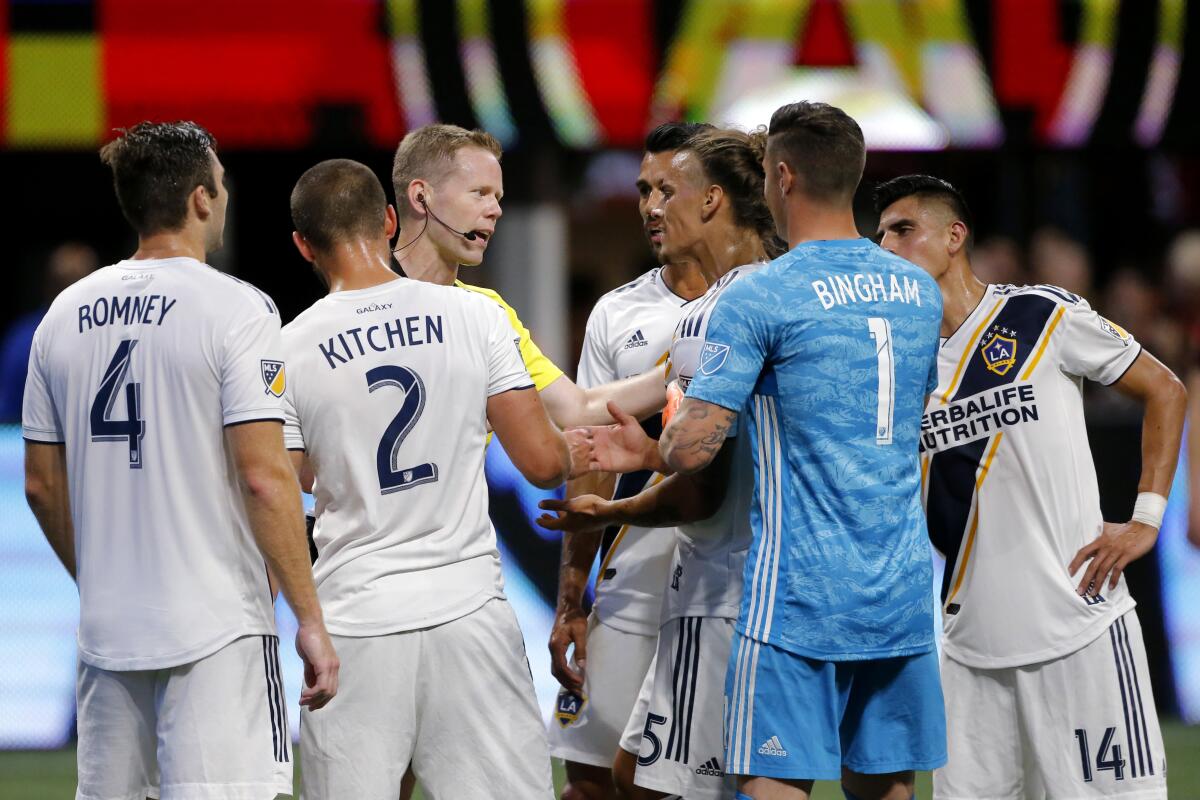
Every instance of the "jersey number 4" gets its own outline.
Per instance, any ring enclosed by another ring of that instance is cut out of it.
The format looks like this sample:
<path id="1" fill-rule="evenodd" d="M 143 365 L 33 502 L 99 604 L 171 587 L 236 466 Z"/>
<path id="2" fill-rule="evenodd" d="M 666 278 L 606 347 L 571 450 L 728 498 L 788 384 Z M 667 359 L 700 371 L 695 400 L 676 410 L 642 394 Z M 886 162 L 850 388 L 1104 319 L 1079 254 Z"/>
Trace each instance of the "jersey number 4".
<path id="1" fill-rule="evenodd" d="M 92 442 L 115 441 L 127 441 L 129 450 L 129 467 L 135 469 L 142 468 L 142 439 L 145 433 L 145 423 L 140 414 L 140 383 L 125 382 L 129 371 L 131 357 L 138 340 L 122 340 L 106 369 L 99 388 L 91 406 L 89 419 Z M 112 419 L 112 413 L 117 400 L 123 395 L 125 403 L 125 419 Z"/>
<path id="2" fill-rule="evenodd" d="M 890 322 L 886 318 L 870 317 L 868 321 L 870 336 L 875 343 L 878 375 L 877 396 L 876 445 L 891 445 L 893 438 L 894 383 L 894 361 Z"/>
<path id="3" fill-rule="evenodd" d="M 400 468 L 398 464 L 399 451 L 404 440 L 416 424 L 424 410 L 426 394 L 423 382 L 415 372 L 405 367 L 383 365 L 370 370 L 365 374 L 369 392 L 388 386 L 399 388 L 404 394 L 404 399 L 399 410 L 384 432 L 377 449 L 376 462 L 381 494 L 388 494 L 438 480 L 438 469 L 435 463 L 422 463 L 412 467 Z"/>

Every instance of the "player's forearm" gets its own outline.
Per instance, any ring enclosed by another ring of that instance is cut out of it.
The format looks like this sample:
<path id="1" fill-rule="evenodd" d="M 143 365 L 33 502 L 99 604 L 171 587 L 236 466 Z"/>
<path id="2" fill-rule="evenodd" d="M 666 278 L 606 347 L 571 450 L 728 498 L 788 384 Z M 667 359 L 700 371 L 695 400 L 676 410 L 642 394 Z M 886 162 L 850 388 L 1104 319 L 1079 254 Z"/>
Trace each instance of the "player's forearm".
<path id="1" fill-rule="evenodd" d="M 588 390 L 588 400 L 587 413 L 590 421 L 584 424 L 607 424 L 613 420 L 607 410 L 607 402 L 613 402 L 627 413 L 639 420 L 643 420 L 662 410 L 666 402 L 666 392 L 661 368 L 656 367 L 645 373 Z"/>
<path id="2" fill-rule="evenodd" d="M 1187 409 L 1187 393 L 1182 383 L 1171 373 L 1164 369 L 1165 374 L 1146 395 L 1142 431 L 1142 469 L 1138 488 L 1139 492 L 1153 492 L 1164 497 L 1168 495 L 1175 474 Z"/>
<path id="3" fill-rule="evenodd" d="M 76 558 L 73 528 L 69 506 L 65 491 L 57 492 L 52 489 L 45 491 L 30 487 L 27 480 L 26 496 L 30 507 L 53 551 L 73 579 L 77 578 Z"/>
<path id="4" fill-rule="evenodd" d="M 710 464 L 720 450 L 736 417 L 735 413 L 719 406 L 692 398 L 685 398 L 659 440 L 659 448 L 663 459 L 672 471 L 688 474 L 697 472 Z"/>
<path id="5" fill-rule="evenodd" d="M 321 621 L 322 616 L 314 585 L 304 530 L 304 518 L 297 479 L 285 464 L 278 468 L 242 476 L 242 492 L 252 532 L 273 577 L 299 621 L 304 625 Z"/>
<path id="6" fill-rule="evenodd" d="M 582 608 L 583 595 L 587 585 L 591 570 L 602 541 L 603 531 L 566 531 L 563 536 L 557 601 L 559 610 L 570 608 Z M 607 473 L 592 473 L 567 482 L 566 500 L 572 499 L 579 496 L 593 494 L 603 497 L 611 497 L 615 484 L 615 476 Z"/>
<path id="7" fill-rule="evenodd" d="M 649 528 L 671 527 L 699 521 L 712 516 L 720 505 L 721 497 L 693 475 L 674 474 L 632 497 L 611 502 L 611 511 L 614 523 Z"/>

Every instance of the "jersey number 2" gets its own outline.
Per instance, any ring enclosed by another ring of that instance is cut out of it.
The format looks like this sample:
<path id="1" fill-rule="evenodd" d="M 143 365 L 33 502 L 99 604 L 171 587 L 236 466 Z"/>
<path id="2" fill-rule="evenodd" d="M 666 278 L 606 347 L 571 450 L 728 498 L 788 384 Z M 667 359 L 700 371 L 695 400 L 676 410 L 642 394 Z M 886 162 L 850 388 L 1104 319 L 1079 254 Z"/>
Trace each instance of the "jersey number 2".
<path id="1" fill-rule="evenodd" d="M 886 318 L 872 317 L 867 319 L 870 335 L 875 344 L 878 374 L 877 397 L 876 445 L 892 445 L 893 433 L 894 387 L 894 361 L 890 322 Z"/>
<path id="2" fill-rule="evenodd" d="M 122 340 L 106 369 L 99 388 L 91 406 L 89 422 L 92 442 L 127 441 L 129 449 L 129 467 L 139 470 L 142 466 L 142 451 L 141 444 L 145 431 L 145 422 L 140 417 L 140 383 L 124 383 L 130 367 L 131 356 L 138 340 Z M 126 419 L 112 419 L 111 414 L 118 397 L 124 394 Z"/>
<path id="3" fill-rule="evenodd" d="M 419 376 L 409 368 L 390 365 L 384 365 L 369 370 L 366 375 L 369 393 L 386 386 L 393 386 L 404 392 L 404 399 L 399 410 L 384 432 L 377 449 L 376 462 L 381 494 L 388 494 L 438 480 L 438 469 L 435 463 L 424 463 L 405 468 L 398 467 L 399 450 L 404 440 L 420 418 L 425 406 L 425 387 Z"/>

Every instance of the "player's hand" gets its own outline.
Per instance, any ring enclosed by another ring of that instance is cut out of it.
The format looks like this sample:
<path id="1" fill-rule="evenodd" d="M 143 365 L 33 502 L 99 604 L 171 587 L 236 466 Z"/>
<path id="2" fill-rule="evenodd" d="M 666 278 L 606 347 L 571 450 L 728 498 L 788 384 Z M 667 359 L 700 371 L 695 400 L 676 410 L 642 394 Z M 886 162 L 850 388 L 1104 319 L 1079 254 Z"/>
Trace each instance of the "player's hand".
<path id="1" fill-rule="evenodd" d="M 657 442 L 648 436 L 637 419 L 625 413 L 612 401 L 607 406 L 609 412 L 617 422 L 613 425 L 592 428 L 592 456 L 590 466 L 593 471 L 617 473 L 626 473 L 654 467 L 659 462 Z"/>
<path id="2" fill-rule="evenodd" d="M 549 648 L 552 660 L 551 665 L 552 674 L 565 689 L 576 692 L 582 691 L 586 665 L 587 618 L 582 609 L 576 606 L 566 609 L 558 609 L 549 641 Z M 568 647 L 574 645 L 574 663 L 577 669 L 573 669 L 567 655 Z"/>
<path id="3" fill-rule="evenodd" d="M 612 523 L 611 512 L 611 502 L 590 493 L 565 500 L 549 499 L 538 502 L 540 508 L 546 511 L 557 512 L 557 514 L 543 514 L 536 519 L 537 524 L 547 529 L 568 532 L 590 532 L 602 530 Z"/>
<path id="4" fill-rule="evenodd" d="M 322 623 L 301 624 L 296 636 L 296 649 L 304 664 L 304 686 L 301 693 L 300 704 L 314 711 L 323 707 L 336 695 L 340 663 L 329 636 Z"/>
<path id="5" fill-rule="evenodd" d="M 569 449 L 571 461 L 571 471 L 568 479 L 578 478 L 590 472 L 590 466 L 592 459 L 592 429 L 586 427 L 569 429 L 563 432 L 564 437 Z"/>
<path id="6" fill-rule="evenodd" d="M 1114 589 L 1125 567 L 1151 550 L 1157 540 L 1158 530 L 1143 523 L 1131 521 L 1123 524 L 1104 522 L 1101 535 L 1078 551 L 1069 566 L 1069 572 L 1073 577 L 1089 558 L 1090 563 L 1077 588 L 1077 593 L 1083 596 L 1097 596 L 1104 587 L 1105 578 L 1108 577 L 1108 590 Z"/>

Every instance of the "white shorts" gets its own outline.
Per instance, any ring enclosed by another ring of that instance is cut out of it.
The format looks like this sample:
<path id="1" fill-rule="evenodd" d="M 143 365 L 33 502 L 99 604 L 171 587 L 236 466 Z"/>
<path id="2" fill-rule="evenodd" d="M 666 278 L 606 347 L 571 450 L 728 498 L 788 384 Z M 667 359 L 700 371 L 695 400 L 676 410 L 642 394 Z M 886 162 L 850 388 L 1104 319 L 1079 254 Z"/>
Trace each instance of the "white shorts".
<path id="1" fill-rule="evenodd" d="M 643 684 L 633 713 L 621 739 L 621 748 L 638 755 L 634 781 L 638 786 L 694 800 L 717 800 L 732 797 L 736 790 L 736 776 L 726 775 L 723 731 L 725 680 L 734 630 L 734 621 L 725 618 L 693 617 L 670 620 L 661 630 L 652 669 Z"/>
<path id="2" fill-rule="evenodd" d="M 947 720 L 948 764 L 934 773 L 934 797 L 940 800 L 1001 800 L 1048 797 L 1063 800 L 1119 796 L 1125 798 L 1167 798 L 1165 753 L 1153 698 L 1140 625 L 1134 610 L 1128 611 L 1094 641 L 1072 654 L 1048 662 L 1007 669 L 974 669 L 943 657 L 942 674 Z"/>
<path id="3" fill-rule="evenodd" d="M 587 667 L 582 693 L 578 694 L 561 689 L 557 698 L 554 714 L 549 724 L 549 737 L 552 755 L 563 760 L 609 768 L 613 763 L 621 737 L 653 658 L 657 637 L 626 633 L 600 622 L 594 613 L 589 617 L 587 640 Z"/>
<path id="4" fill-rule="evenodd" d="M 332 637 L 341 662 L 338 694 L 323 710 L 301 712 L 301 744 L 303 763 L 303 795 L 306 800 L 397 800 L 402 780 L 409 763 L 430 800 L 489 800 L 500 797 L 551 800 L 553 790 L 548 750 L 520 628 L 507 600 L 493 598 L 467 616 L 430 628 L 371 637 Z"/>
<path id="5" fill-rule="evenodd" d="M 290 737 L 278 661 L 278 638 L 274 636 L 246 636 L 195 662 L 171 668 L 140 671 L 105 670 L 80 662 L 77 679 L 78 717 L 78 800 L 143 800 L 148 797 L 167 800 L 273 800 L 277 794 L 292 795 L 293 768 Z"/>

